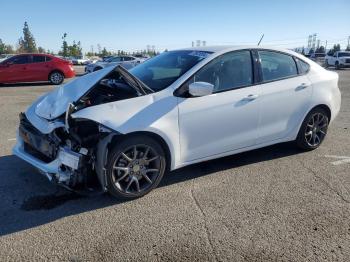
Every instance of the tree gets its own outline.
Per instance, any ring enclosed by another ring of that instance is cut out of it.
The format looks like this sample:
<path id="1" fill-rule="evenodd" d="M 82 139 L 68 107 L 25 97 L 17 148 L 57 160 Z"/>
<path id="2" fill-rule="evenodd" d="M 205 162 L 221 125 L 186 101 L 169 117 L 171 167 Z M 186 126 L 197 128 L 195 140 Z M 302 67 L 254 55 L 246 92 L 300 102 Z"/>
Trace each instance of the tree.
<path id="1" fill-rule="evenodd" d="M 5 50 L 6 46 L 5 45 L 2 41 L 2 39 L 0 39 L 0 55 L 5 53 Z"/>
<path id="2" fill-rule="evenodd" d="M 38 53 L 46 53 L 46 50 L 42 47 L 39 46 L 38 49 Z"/>
<path id="3" fill-rule="evenodd" d="M 315 52 L 316 53 L 325 53 L 325 47 L 323 46 L 318 47 Z"/>
<path id="4" fill-rule="evenodd" d="M 37 52 L 37 50 L 35 40 L 30 30 L 27 22 L 24 23 L 23 32 L 23 37 L 20 37 L 18 43 L 18 48 L 19 52 L 24 53 L 32 53 Z"/>
<path id="5" fill-rule="evenodd" d="M 349 44 L 345 50 L 346 51 L 350 51 L 350 46 Z"/>
<path id="6" fill-rule="evenodd" d="M 106 48 L 107 47 L 104 47 L 101 52 L 100 55 L 102 57 L 108 56 L 111 55 L 111 52 L 107 51 Z"/>
<path id="7" fill-rule="evenodd" d="M 328 51 L 330 52 L 326 53 L 331 56 L 336 52 L 341 50 L 340 44 L 334 44 L 333 48 Z"/>
<path id="8" fill-rule="evenodd" d="M 62 43 L 62 47 L 61 47 L 62 49 L 59 53 L 61 56 L 66 57 L 68 56 L 68 45 L 66 40 L 67 34 L 68 33 L 64 33 L 62 37 L 63 42 Z"/>

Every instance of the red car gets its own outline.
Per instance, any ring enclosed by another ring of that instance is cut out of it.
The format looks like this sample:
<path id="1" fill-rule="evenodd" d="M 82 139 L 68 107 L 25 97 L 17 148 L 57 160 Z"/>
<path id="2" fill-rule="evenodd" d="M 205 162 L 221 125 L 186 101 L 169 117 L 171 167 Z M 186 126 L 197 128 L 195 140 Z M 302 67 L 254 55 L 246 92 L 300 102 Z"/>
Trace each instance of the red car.
<path id="1" fill-rule="evenodd" d="M 45 81 L 49 81 L 53 84 L 57 85 L 61 84 L 64 80 L 64 78 L 71 78 L 75 76 L 75 72 L 72 63 L 52 55 L 44 54 L 22 54 L 13 56 L 5 60 L 0 63 L 0 83 L 9 83 L 28 82 Z"/>

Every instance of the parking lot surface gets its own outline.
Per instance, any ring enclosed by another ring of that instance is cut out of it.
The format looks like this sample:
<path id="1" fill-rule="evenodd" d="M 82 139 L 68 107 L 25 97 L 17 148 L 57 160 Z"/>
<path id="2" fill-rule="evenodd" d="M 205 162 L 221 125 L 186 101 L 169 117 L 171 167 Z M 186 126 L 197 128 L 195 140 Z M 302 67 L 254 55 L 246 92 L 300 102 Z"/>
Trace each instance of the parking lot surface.
<path id="1" fill-rule="evenodd" d="M 186 167 L 166 175 L 159 187 L 141 199 L 127 202 L 117 201 L 107 194 L 94 197 L 77 196 L 51 184 L 32 167 L 11 154 L 11 149 L 14 144 L 19 112 L 23 111 L 37 97 L 54 88 L 46 83 L 9 85 L 0 88 L 0 261 L 52 260 L 64 261 L 228 261 L 350 261 L 350 70 L 339 70 L 342 96 L 341 112 L 330 128 L 326 139 L 320 148 L 311 152 L 298 151 L 291 142 Z"/>

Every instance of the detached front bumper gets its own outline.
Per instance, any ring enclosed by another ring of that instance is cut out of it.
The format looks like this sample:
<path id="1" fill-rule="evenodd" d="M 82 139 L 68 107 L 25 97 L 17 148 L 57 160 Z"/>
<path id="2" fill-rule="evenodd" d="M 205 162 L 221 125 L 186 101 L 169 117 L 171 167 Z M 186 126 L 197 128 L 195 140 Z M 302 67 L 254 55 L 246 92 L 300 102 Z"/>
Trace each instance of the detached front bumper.
<path id="1" fill-rule="evenodd" d="M 60 148 L 58 153 L 56 159 L 50 162 L 45 162 L 39 159 L 25 150 L 25 142 L 22 138 L 17 131 L 17 142 L 13 149 L 13 154 L 30 164 L 39 170 L 39 172 L 45 175 L 50 181 L 54 181 L 59 183 L 63 183 L 67 184 L 69 181 L 73 171 L 79 167 L 81 160 L 82 155 L 78 153 L 72 151 L 66 148 Z"/>

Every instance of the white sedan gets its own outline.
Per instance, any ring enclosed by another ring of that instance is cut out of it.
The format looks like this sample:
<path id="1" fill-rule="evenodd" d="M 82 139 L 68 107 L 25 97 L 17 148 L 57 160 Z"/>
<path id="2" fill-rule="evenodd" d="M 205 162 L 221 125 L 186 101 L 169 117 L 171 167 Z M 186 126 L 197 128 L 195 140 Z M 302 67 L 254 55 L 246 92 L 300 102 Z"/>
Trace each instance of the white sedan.
<path id="1" fill-rule="evenodd" d="M 123 66 L 124 68 L 129 69 L 133 67 L 142 62 L 140 59 L 132 56 L 113 56 L 104 61 L 98 61 L 95 63 L 87 64 L 85 68 L 85 72 L 89 73 L 94 72 L 107 67 L 113 67 L 119 65 Z"/>
<path id="2" fill-rule="evenodd" d="M 102 191 L 107 191 L 119 198 L 133 199 L 144 195 L 157 186 L 165 172 L 195 163 L 288 141 L 295 141 L 297 146 L 307 151 L 318 148 L 326 137 L 328 127 L 340 110 L 341 96 L 338 86 L 338 74 L 324 69 L 312 61 L 292 51 L 268 48 L 245 46 L 241 47 L 201 47 L 165 52 L 127 71 L 121 66 L 109 67 L 76 79 L 39 98 L 20 118 L 17 143 L 13 150 L 14 154 L 36 167 L 52 181 L 69 188 L 85 185 L 94 177 L 98 179 Z"/>

